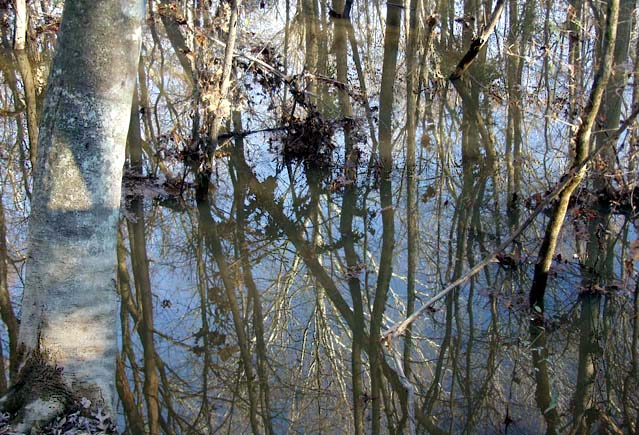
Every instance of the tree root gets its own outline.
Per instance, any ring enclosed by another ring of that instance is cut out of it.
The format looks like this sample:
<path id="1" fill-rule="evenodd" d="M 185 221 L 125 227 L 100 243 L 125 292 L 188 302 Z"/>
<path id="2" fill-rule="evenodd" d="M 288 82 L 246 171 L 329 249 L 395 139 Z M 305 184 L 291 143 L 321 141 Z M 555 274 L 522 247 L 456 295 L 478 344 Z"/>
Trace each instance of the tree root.
<path id="1" fill-rule="evenodd" d="M 15 383 L 0 400 L 0 435 L 12 434 L 69 434 L 84 433 L 115 434 L 119 433 L 109 414 L 98 402 L 94 403 L 77 392 L 71 390 L 64 378 L 63 369 L 54 363 L 47 353 L 40 351 L 33 351 L 28 357 L 19 374 Z"/>
<path id="2" fill-rule="evenodd" d="M 13 416 L 10 423 L 9 433 L 28 433 L 43 427 L 57 416 L 63 414 L 73 400 L 73 395 L 69 390 L 63 380 L 62 369 L 49 362 L 45 355 L 35 351 L 29 356 L 18 377 L 17 381 L 0 400 L 0 410 Z"/>

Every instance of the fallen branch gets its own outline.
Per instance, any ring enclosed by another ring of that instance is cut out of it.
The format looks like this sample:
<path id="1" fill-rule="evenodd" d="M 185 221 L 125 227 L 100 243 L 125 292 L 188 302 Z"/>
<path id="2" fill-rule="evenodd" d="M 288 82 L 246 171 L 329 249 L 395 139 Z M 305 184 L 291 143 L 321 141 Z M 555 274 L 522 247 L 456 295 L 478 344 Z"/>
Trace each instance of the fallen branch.
<path id="1" fill-rule="evenodd" d="M 584 160 L 580 165 L 573 166 L 571 170 L 564 174 L 553 190 L 543 199 L 523 223 L 503 242 L 494 250 L 465 274 L 448 285 L 445 289 L 429 300 L 418 310 L 410 316 L 401 322 L 394 325 L 381 335 L 381 341 L 390 343 L 394 338 L 403 335 L 407 328 L 419 318 L 424 312 L 429 311 L 436 302 L 443 298 L 480 271 L 495 259 L 497 255 L 505 250 L 536 218 L 572 181 L 576 175 L 607 147 L 613 146 L 639 113 L 639 104 L 628 117 L 614 133 L 609 136 L 607 141 L 602 144 L 592 151 Z"/>
<path id="2" fill-rule="evenodd" d="M 479 36 L 473 38 L 470 48 L 457 65 L 453 73 L 449 76 L 449 80 L 453 83 L 460 78 L 473 62 L 486 43 L 488 39 L 494 31 L 496 25 L 500 18 L 504 8 L 504 0 L 498 0 L 495 5 L 494 9 L 489 22 L 484 28 Z"/>

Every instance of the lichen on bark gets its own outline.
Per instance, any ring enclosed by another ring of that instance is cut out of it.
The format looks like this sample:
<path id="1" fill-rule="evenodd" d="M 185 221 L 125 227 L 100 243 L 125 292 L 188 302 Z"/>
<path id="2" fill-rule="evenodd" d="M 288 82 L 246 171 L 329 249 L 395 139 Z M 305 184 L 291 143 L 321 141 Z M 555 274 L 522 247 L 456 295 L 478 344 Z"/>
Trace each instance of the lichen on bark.
<path id="1" fill-rule="evenodd" d="M 40 130 L 29 226 L 29 249 L 19 342 L 28 357 L 18 381 L 0 403 L 6 409 L 16 413 L 15 429 L 23 433 L 63 412 L 82 397 L 108 412 L 112 411 L 115 397 L 116 317 L 117 300 L 114 280 L 117 268 L 116 245 L 122 171 L 129 119 L 141 42 L 141 26 L 144 15 L 144 0 L 66 0 L 64 7 L 56 51 L 51 70 Z"/>

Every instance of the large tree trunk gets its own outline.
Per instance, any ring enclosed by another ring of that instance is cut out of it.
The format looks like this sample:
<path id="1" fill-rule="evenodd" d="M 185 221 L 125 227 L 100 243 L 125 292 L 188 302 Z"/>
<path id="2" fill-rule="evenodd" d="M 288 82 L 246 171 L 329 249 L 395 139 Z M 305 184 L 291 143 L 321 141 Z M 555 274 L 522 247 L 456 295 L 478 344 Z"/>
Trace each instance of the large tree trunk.
<path id="1" fill-rule="evenodd" d="M 120 202 L 120 189 L 130 111 L 141 41 L 141 24 L 144 14 L 144 0 L 114 1 L 66 0 L 57 51 L 53 61 L 40 132 L 29 232 L 30 250 L 19 339 L 22 354 L 26 359 L 25 371 L 35 360 L 64 368 L 60 379 L 66 394 L 48 394 L 39 389 L 37 376 L 25 374 L 1 402 L 5 407 L 26 410 L 15 427 L 21 432 L 63 410 L 69 397 L 85 397 L 109 410 L 113 409 L 115 372 L 117 303 L 115 287 L 117 226 Z M 15 394 L 27 388 L 35 389 L 32 394 Z"/>

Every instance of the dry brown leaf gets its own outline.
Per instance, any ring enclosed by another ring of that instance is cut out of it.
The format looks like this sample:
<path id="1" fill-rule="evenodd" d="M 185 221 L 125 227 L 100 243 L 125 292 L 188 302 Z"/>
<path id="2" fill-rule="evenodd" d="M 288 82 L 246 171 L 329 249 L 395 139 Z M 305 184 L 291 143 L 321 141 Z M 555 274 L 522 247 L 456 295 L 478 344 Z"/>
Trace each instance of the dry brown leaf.
<path id="1" fill-rule="evenodd" d="M 631 258 L 636 261 L 639 261 L 639 239 L 632 241 L 629 246 L 630 254 Z"/>

